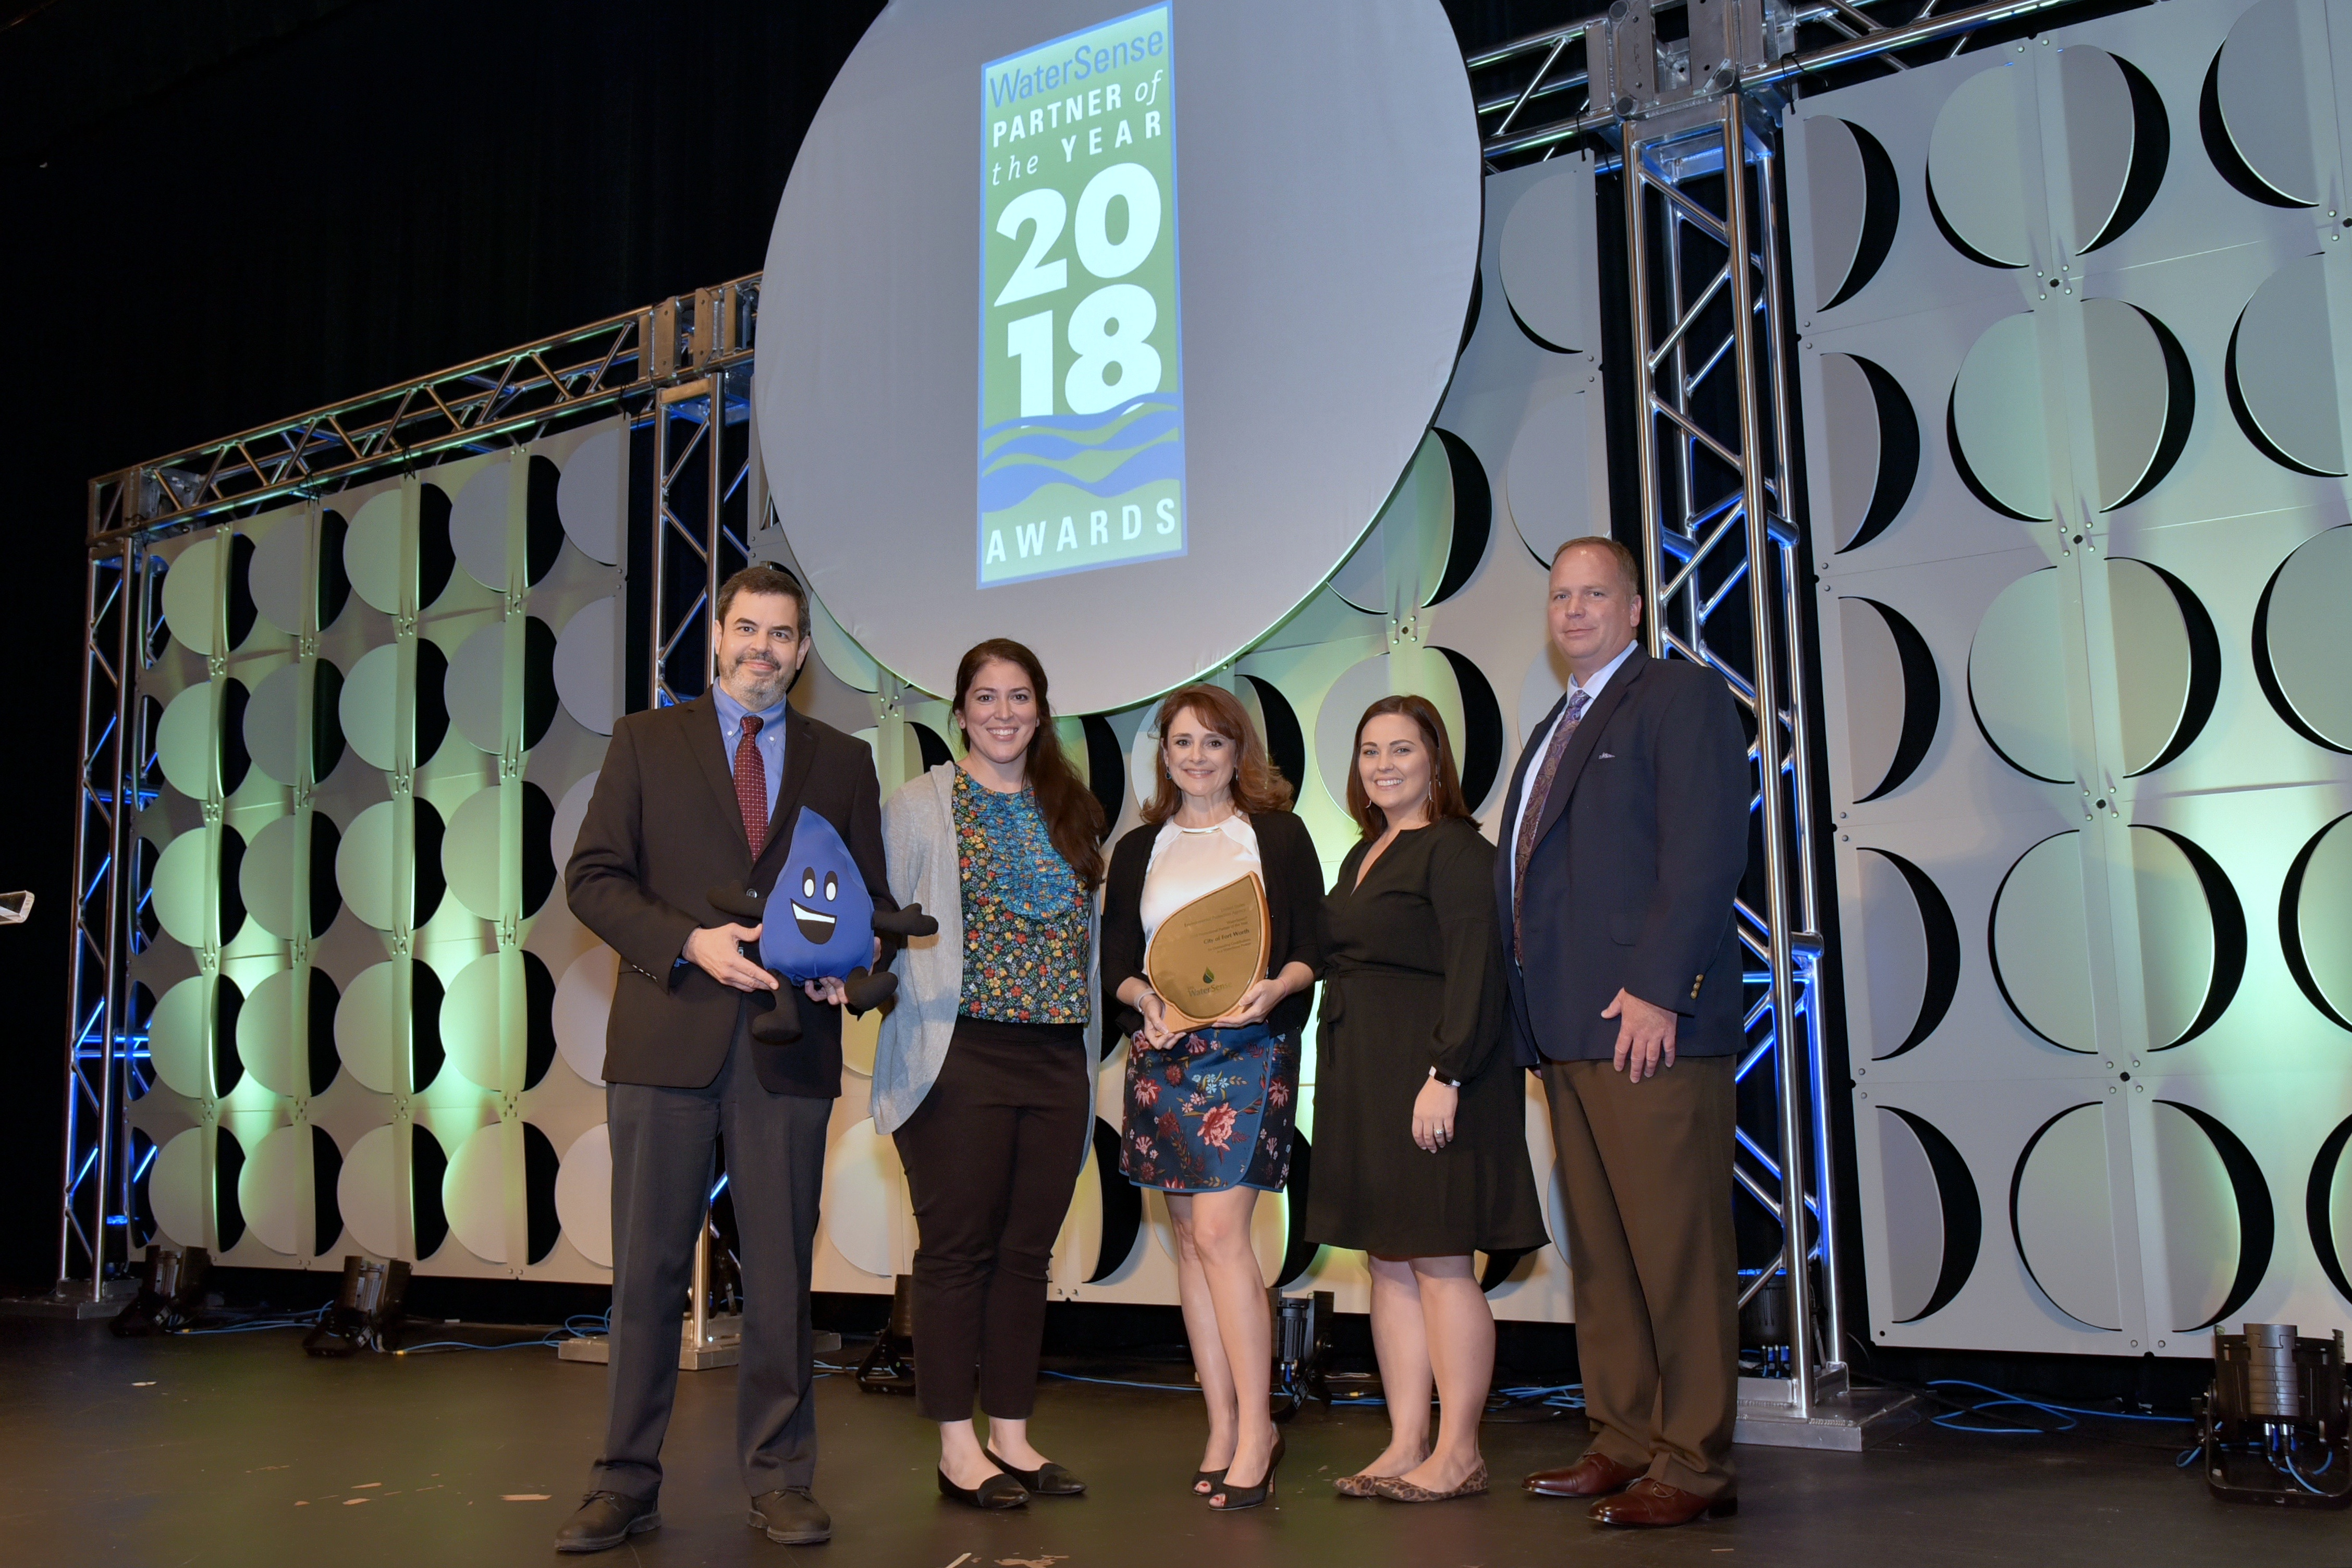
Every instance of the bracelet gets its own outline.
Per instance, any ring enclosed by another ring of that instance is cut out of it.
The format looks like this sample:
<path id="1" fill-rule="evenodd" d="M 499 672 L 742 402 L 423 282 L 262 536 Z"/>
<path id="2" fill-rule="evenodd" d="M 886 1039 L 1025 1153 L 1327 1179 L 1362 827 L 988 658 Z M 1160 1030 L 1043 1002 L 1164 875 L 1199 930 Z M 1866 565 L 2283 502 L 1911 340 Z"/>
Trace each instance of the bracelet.
<path id="1" fill-rule="evenodd" d="M 1433 1065 L 1427 1071 L 1430 1079 L 1451 1089 L 1458 1090 L 1462 1086 L 1462 1080 L 1444 1077 L 1441 1074 L 1436 1067 Z"/>

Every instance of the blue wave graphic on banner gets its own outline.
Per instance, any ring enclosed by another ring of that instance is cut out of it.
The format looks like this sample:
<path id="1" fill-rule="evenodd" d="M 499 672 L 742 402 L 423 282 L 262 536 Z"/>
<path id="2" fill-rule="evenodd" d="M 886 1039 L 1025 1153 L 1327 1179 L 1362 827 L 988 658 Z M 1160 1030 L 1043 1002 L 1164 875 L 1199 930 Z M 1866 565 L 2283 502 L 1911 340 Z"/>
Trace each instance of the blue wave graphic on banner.
<path id="1" fill-rule="evenodd" d="M 1163 438 L 1157 444 L 1144 447 L 1097 480 L 1083 480 L 1056 465 L 1024 462 L 982 475 L 980 484 L 980 503 L 984 511 L 996 512 L 1016 505 L 1048 484 L 1062 483 L 1092 496 L 1120 494 L 1154 480 L 1183 476 L 1183 450 L 1178 441 Z"/>
<path id="2" fill-rule="evenodd" d="M 984 514 L 1018 505 L 1045 486 L 1060 483 L 1094 496 L 1116 495 L 1157 479 L 1183 476 L 1180 407 L 1166 399 L 1144 398 L 1098 415 L 1032 416 L 1001 423 L 983 432 L 983 470 L 979 480 L 979 503 Z M 1083 476 L 1107 458 L 1118 458 L 1112 468 L 1091 479 Z M 1006 437 L 992 448 L 987 446 L 989 437 Z"/>

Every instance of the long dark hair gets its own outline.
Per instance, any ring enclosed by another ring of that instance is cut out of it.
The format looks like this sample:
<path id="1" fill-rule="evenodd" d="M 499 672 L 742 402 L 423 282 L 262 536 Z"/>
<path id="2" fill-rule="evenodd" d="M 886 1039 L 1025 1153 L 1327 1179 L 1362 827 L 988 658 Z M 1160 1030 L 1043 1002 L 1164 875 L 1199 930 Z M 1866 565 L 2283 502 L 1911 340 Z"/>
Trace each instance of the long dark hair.
<path id="1" fill-rule="evenodd" d="M 1089 889 L 1101 881 L 1105 866 L 1099 843 L 1107 829 L 1103 808 L 1065 753 L 1054 723 L 1046 677 L 1036 656 L 1024 645 L 1008 638 L 991 638 L 975 645 L 961 658 L 956 677 L 953 709 L 960 716 L 970 689 L 983 666 L 1000 660 L 1021 668 L 1034 696 L 1039 723 L 1025 753 L 1026 778 L 1046 823 L 1055 847 Z"/>
<path id="2" fill-rule="evenodd" d="M 1414 721 L 1433 759 L 1428 816 L 1431 826 L 1448 818 L 1475 819 L 1464 795 L 1445 725 L 1436 708 L 1426 698 L 1411 693 L 1382 697 L 1370 704 L 1359 720 L 1349 758 L 1347 789 L 1348 805 L 1366 839 L 1377 838 L 1388 827 L 1386 812 L 1370 800 L 1362 782 L 1359 763 L 1364 729 L 1373 717 L 1400 713 Z"/>
<path id="3" fill-rule="evenodd" d="M 1154 722 L 1164 752 L 1166 732 L 1175 718 L 1188 709 L 1207 727 L 1234 746 L 1237 763 L 1231 788 L 1234 804 L 1244 816 L 1290 809 L 1293 789 L 1273 765 L 1265 747 L 1240 702 L 1227 690 L 1207 684 L 1193 684 L 1171 692 L 1160 703 Z M 1163 754 L 1152 800 L 1140 810 L 1142 820 L 1152 825 L 1165 822 L 1176 810 L 1181 798 L 1169 773 Z"/>

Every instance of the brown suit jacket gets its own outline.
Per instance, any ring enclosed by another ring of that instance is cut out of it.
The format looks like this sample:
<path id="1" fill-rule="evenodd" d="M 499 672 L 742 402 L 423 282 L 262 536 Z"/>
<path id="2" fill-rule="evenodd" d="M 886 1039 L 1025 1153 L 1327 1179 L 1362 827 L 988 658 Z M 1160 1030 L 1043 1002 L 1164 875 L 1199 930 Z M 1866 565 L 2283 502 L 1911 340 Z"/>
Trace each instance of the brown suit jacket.
<path id="1" fill-rule="evenodd" d="M 713 1081 L 756 1001 L 678 962 L 690 931 L 730 921 L 707 900 L 708 889 L 731 883 L 768 891 L 777 880 L 799 807 L 826 817 L 844 837 L 879 908 L 892 908 L 880 830 L 878 785 L 870 749 L 827 725 L 788 709 L 784 771 L 764 851 L 754 865 L 733 787 L 713 699 L 708 694 L 684 704 L 626 715 L 617 724 L 565 875 L 569 904 L 581 921 L 619 953 L 621 964 L 609 1021 L 604 1077 L 611 1082 L 698 1089 Z M 840 1009 L 798 996 L 804 1033 L 789 1046 L 749 1042 L 760 1081 L 772 1092 L 830 1099 L 840 1094 Z"/>

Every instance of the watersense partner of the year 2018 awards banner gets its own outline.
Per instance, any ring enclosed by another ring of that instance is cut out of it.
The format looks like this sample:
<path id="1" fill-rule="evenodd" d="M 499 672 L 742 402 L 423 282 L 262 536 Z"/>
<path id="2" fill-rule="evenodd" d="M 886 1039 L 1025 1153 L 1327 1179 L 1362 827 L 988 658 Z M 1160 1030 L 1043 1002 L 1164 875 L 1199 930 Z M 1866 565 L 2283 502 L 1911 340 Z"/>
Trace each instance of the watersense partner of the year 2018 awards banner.
<path id="1" fill-rule="evenodd" d="M 1476 118 L 1457 45 L 1439 0 L 890 0 L 840 71 L 803 142 L 778 210 L 760 292 L 752 392 L 763 470 L 791 557 L 834 622 L 882 668 L 927 693 L 950 693 L 961 654 L 984 637 L 1016 636 L 1044 660 L 1061 713 L 1118 711 L 1231 660 L 1317 592 L 1362 537 L 1417 449 L 1451 375 L 1478 265 L 1482 191 Z"/>
<path id="2" fill-rule="evenodd" d="M 981 289 L 978 579 L 981 586 L 1184 552 L 1184 459 L 1173 41 L 1168 5 L 1160 4 L 990 62 L 982 71 L 983 177 Z"/>

